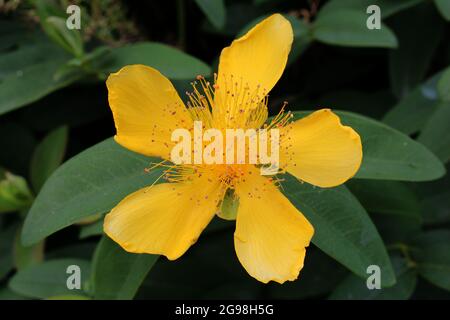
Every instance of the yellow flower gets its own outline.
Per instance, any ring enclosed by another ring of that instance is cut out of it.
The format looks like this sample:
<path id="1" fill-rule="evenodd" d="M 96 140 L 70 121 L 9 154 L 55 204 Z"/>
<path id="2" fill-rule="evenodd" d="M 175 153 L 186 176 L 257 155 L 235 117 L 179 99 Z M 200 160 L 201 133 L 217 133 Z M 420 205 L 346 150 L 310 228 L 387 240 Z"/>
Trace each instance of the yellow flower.
<path id="1" fill-rule="evenodd" d="M 222 215 L 220 208 L 227 190 L 232 190 L 238 202 L 234 240 L 236 253 L 240 262 L 251 276 L 265 283 L 272 280 L 280 283 L 295 280 L 303 266 L 306 249 L 315 231 L 305 217 L 279 190 L 276 179 L 261 175 L 257 166 L 249 164 L 210 164 L 190 165 L 169 166 L 165 176 L 168 181 L 139 190 L 126 197 L 105 217 L 104 232 L 129 252 L 165 255 L 170 261 L 179 258 L 198 238 L 215 214 Z M 141 65 L 126 66 L 108 78 L 109 101 L 117 130 L 116 141 L 126 148 L 145 155 L 158 157 L 169 161 L 172 147 L 171 134 L 177 128 L 192 128 L 194 121 L 202 120 L 206 127 L 223 129 L 230 128 L 260 128 L 267 120 L 267 95 L 282 75 L 294 39 L 291 24 L 279 14 L 274 14 L 257 25 L 245 35 L 235 41 L 221 52 L 218 74 L 213 85 L 200 76 L 186 108 L 169 80 L 153 68 Z M 290 114 L 282 112 L 267 125 L 280 128 L 280 165 L 282 172 L 287 172 L 301 180 L 320 187 L 332 187 L 344 183 L 358 171 L 362 158 L 362 148 L 359 135 L 351 128 L 342 125 L 338 117 L 328 109 L 323 109 L 297 121 L 289 122 Z"/>

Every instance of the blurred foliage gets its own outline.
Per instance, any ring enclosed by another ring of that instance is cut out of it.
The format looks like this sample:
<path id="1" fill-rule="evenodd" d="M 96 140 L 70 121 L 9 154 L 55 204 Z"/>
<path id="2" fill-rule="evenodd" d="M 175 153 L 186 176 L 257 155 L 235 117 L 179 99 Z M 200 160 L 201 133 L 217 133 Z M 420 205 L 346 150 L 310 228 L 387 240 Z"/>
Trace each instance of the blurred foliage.
<path id="1" fill-rule="evenodd" d="M 142 299 L 157 298 L 406 299 L 450 299 L 450 182 L 448 173 L 450 156 L 450 2 L 446 0 L 304 0 L 177 0 L 165 1 L 73 0 L 0 0 L 0 299 Z M 154 67 L 170 78 L 183 98 L 197 74 L 209 76 L 216 70 L 221 49 L 264 18 L 279 11 L 291 22 L 294 32 L 294 42 L 285 74 L 271 93 L 269 109 L 275 115 L 285 99 L 298 118 L 322 107 L 337 109 L 342 121 L 359 131 L 363 141 L 364 161 L 356 177 L 338 188 L 323 189 L 300 183 L 286 174 L 282 191 L 311 221 L 316 231 L 299 279 L 291 283 L 263 285 L 248 276 L 239 264 L 233 248 L 234 223 L 215 218 L 195 245 L 175 263 L 156 256 L 129 254 L 102 234 L 103 215 L 127 194 L 153 182 L 160 176 L 159 170 L 143 173 L 155 160 L 120 148 L 110 137 L 115 134 L 104 82 L 108 74 L 128 64 L 140 63 Z M 367 290 L 367 265 L 378 264 L 382 271 L 382 290 Z M 68 290 L 66 267 L 75 264 L 81 267 L 83 286 L 78 290 Z M 374 4 L 381 8 L 381 30 L 371 30 L 366 27 L 368 5 Z M 81 7 L 81 30 L 70 30 L 66 26 L 68 4 Z"/>

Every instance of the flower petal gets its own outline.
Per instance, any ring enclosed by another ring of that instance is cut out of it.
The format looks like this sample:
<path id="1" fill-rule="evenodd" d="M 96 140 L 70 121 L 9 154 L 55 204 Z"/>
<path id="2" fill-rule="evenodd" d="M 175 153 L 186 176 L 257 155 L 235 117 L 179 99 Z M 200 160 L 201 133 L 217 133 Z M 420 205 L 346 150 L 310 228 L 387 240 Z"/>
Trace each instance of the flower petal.
<path id="1" fill-rule="evenodd" d="M 313 228 L 306 218 L 302 215 L 276 187 L 264 177 L 259 175 L 259 171 L 255 171 L 251 178 L 236 186 L 236 192 L 239 197 L 239 205 L 234 240 L 236 253 L 240 262 L 251 276 L 262 282 L 266 283 L 272 280 L 281 283 L 294 280 L 298 277 L 299 273 L 302 268 L 306 249 L 309 244 L 314 232 Z"/>
<path id="2" fill-rule="evenodd" d="M 237 95 L 232 88 L 236 86 L 248 87 L 248 91 L 255 100 L 255 93 L 258 91 L 257 97 L 259 101 L 263 99 L 278 81 L 284 71 L 293 40 L 293 33 L 291 25 L 289 21 L 279 14 L 274 14 L 259 23 L 246 34 L 240 38 L 232 42 L 231 46 L 224 48 L 221 54 L 220 59 L 218 72 L 217 87 L 215 95 L 217 107 L 221 110 L 234 107 L 233 97 L 228 97 L 227 103 L 225 103 L 227 92 L 231 90 L 229 95 L 233 94 L 235 100 L 243 102 L 242 87 Z"/>
<path id="3" fill-rule="evenodd" d="M 156 70 L 150 67 L 142 65 L 129 65 L 110 75 L 107 81 L 109 103 L 112 110 L 117 131 L 115 140 L 124 147 L 139 153 L 150 156 L 157 156 L 170 160 L 170 151 L 174 144 L 170 141 L 172 132 L 175 128 L 192 128 L 192 121 L 183 103 L 169 80 Z"/>
<path id="4" fill-rule="evenodd" d="M 184 254 L 191 245 L 195 243 L 203 230 L 208 224 L 217 210 L 218 204 L 222 198 L 224 193 L 218 180 L 213 181 L 205 175 L 192 181 L 176 183 L 164 183 L 141 189 L 128 196 L 123 200 L 105 217 L 104 228 L 105 233 L 127 251 L 135 253 L 164 254 L 169 260 L 174 260 Z"/>
<path id="5" fill-rule="evenodd" d="M 362 157 L 362 148 L 360 136 L 350 127 L 342 125 L 338 116 L 328 109 L 321 109 L 304 118 L 291 123 L 282 129 L 281 135 L 280 152 L 280 157 L 281 167 L 299 179 L 320 187 L 331 187 L 339 185 L 343 183 L 355 175 L 361 165 Z"/>

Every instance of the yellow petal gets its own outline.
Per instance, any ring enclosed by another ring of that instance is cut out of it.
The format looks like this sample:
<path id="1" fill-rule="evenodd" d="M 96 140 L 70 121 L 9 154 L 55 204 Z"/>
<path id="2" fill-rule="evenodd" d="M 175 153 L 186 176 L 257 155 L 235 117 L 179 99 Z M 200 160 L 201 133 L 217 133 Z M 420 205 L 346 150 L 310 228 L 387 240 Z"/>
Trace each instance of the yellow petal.
<path id="1" fill-rule="evenodd" d="M 105 217 L 104 228 L 105 233 L 127 251 L 136 253 L 162 254 L 172 261 L 184 254 L 191 245 L 195 243 L 203 230 L 208 224 L 217 210 L 218 204 L 222 198 L 224 193 L 218 180 L 214 181 L 205 175 L 192 181 L 176 183 L 166 183 L 155 185 L 149 188 L 144 188 L 128 196 L 123 200 Z"/>
<path id="2" fill-rule="evenodd" d="M 254 100 L 262 100 L 275 85 L 284 71 L 293 40 L 293 33 L 291 25 L 289 21 L 279 14 L 274 14 L 259 23 L 246 34 L 240 38 L 232 42 L 231 46 L 224 48 L 221 54 L 220 59 L 218 72 L 217 87 L 215 95 L 216 107 L 221 110 L 222 114 L 231 109 L 236 101 L 240 104 L 239 108 L 243 107 L 242 101 L 245 101 L 243 88 L 248 88 L 248 92 Z M 229 96 L 227 100 L 227 91 Z"/>
<path id="3" fill-rule="evenodd" d="M 257 170 L 252 176 L 236 186 L 236 192 L 239 197 L 239 206 L 234 239 L 236 252 L 239 260 L 250 275 L 260 281 L 266 283 L 272 280 L 281 283 L 295 280 L 303 266 L 306 249 L 314 233 L 314 229 L 308 221 L 271 182 L 268 182 L 267 178 L 260 176 Z"/>
<path id="4" fill-rule="evenodd" d="M 281 166 L 290 173 L 299 179 L 320 187 L 331 187 L 339 185 L 343 183 L 355 175 L 361 165 L 362 157 L 362 148 L 360 136 L 350 127 L 342 125 L 338 116 L 328 109 L 321 109 L 304 118 L 291 123 L 282 129 L 281 135 L 280 152 L 280 156 Z"/>
<path id="5" fill-rule="evenodd" d="M 117 133 L 114 139 L 121 145 L 133 151 L 150 156 L 157 156 L 170 160 L 170 151 L 174 144 L 170 141 L 172 132 L 176 128 L 192 128 L 192 121 L 184 105 L 170 81 L 155 69 L 142 65 L 129 65 L 110 75 L 107 81 L 109 103 L 113 114 Z"/>

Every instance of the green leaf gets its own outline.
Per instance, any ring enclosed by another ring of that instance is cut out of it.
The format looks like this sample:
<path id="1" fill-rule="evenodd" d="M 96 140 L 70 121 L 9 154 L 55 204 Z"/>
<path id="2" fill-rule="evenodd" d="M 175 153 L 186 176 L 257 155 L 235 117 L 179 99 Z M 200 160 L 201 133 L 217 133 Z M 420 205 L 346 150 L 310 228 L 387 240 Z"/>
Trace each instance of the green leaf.
<path id="1" fill-rule="evenodd" d="M 439 11 L 444 18 L 448 21 L 450 21 L 450 2 L 446 0 L 434 0 L 435 3 Z"/>
<path id="2" fill-rule="evenodd" d="M 84 239 L 93 236 L 101 235 L 103 232 L 103 219 L 101 219 L 93 223 L 83 226 L 82 227 L 79 235 L 80 239 Z"/>
<path id="3" fill-rule="evenodd" d="M 437 83 L 437 89 L 439 96 L 441 100 L 446 102 L 450 102 L 450 68 L 449 66 L 442 74 L 440 78 Z"/>
<path id="4" fill-rule="evenodd" d="M 290 22 L 293 29 L 294 39 L 291 50 L 288 60 L 288 64 L 293 62 L 308 48 L 313 41 L 313 38 L 311 30 L 311 25 L 302 20 L 290 15 L 284 15 Z"/>
<path id="5" fill-rule="evenodd" d="M 52 131 L 37 145 L 32 157 L 30 171 L 30 176 L 31 182 L 35 191 L 38 192 L 44 183 L 51 174 L 62 162 L 65 152 L 68 136 L 68 127 L 62 126 Z"/>
<path id="6" fill-rule="evenodd" d="M 21 233 L 21 228 L 19 228 L 16 233 L 13 249 L 14 257 L 14 263 L 17 270 L 21 270 L 34 265 L 41 263 L 44 259 L 44 240 L 34 245 L 28 247 L 22 246 L 20 237 Z"/>
<path id="7" fill-rule="evenodd" d="M 394 243 L 407 240 L 421 230 L 422 220 L 419 199 L 409 186 L 404 183 L 397 181 L 369 180 L 360 179 L 353 179 L 345 183 L 369 213 L 373 213 L 372 218 L 386 243 Z"/>
<path id="8" fill-rule="evenodd" d="M 397 39 L 391 30 L 385 25 L 381 23 L 381 29 L 376 29 L 372 30 L 368 29 L 366 24 L 368 16 L 363 12 L 355 10 L 340 10 L 338 11 L 319 15 L 313 26 L 312 32 L 315 39 L 324 43 L 332 45 L 358 47 L 374 47 L 393 48 L 397 47 Z"/>
<path id="9" fill-rule="evenodd" d="M 174 79 L 193 79 L 198 75 L 202 75 L 206 76 L 210 75 L 211 71 L 210 67 L 200 60 L 177 49 L 160 43 L 148 42 L 140 42 L 142 43 L 133 44 L 118 48 L 112 49 L 111 53 L 102 59 L 100 68 L 106 73 L 115 72 L 126 65 L 135 64 L 141 64 L 153 67 L 169 78 Z"/>
<path id="10" fill-rule="evenodd" d="M 450 291 L 450 231 L 445 229 L 441 230 L 437 230 L 429 231 L 418 237 L 414 243 L 414 245 L 412 253 L 417 262 L 420 275 L 436 286 Z"/>
<path id="11" fill-rule="evenodd" d="M 315 228 L 315 232 L 312 242 L 323 251 L 338 261 L 360 277 L 365 277 L 367 267 L 374 264 L 379 265 L 384 275 L 382 283 L 387 286 L 393 285 L 395 281 L 394 273 L 383 242 L 367 213 L 354 196 L 343 186 L 326 189 L 316 187 L 300 182 L 292 176 L 285 175 L 286 181 L 282 183 L 282 191 L 288 198 L 307 218 Z"/>
<path id="12" fill-rule="evenodd" d="M 46 18 L 45 23 L 48 26 L 44 29 L 52 40 L 53 40 L 63 48 L 77 57 L 81 57 L 84 53 L 83 46 L 83 42 L 79 31 L 75 29 L 68 29 L 66 25 L 66 21 L 64 18 L 53 16 Z"/>
<path id="13" fill-rule="evenodd" d="M 78 221 L 77 224 L 83 226 L 83 225 L 87 225 L 92 224 L 98 221 L 103 219 L 103 213 L 99 213 L 97 214 L 91 215 Z"/>
<path id="14" fill-rule="evenodd" d="M 16 176 L 8 172 L 4 172 L 4 176 L 0 176 L 0 213 L 18 211 L 27 208 L 33 202 L 33 197 L 25 179 L 19 176 Z"/>
<path id="15" fill-rule="evenodd" d="M 12 270 L 14 266 L 13 255 L 12 253 L 13 249 L 15 235 L 17 230 L 17 225 L 11 225 L 7 227 L 9 228 L 0 229 L 0 281 Z"/>
<path id="16" fill-rule="evenodd" d="M 146 276 L 158 258 L 158 255 L 140 254 L 136 254 L 128 253 L 112 240 L 105 235 L 99 243 L 94 256 L 92 277 L 93 293 L 94 299 L 115 299 L 119 300 L 132 299 L 135 295 Z"/>
<path id="17" fill-rule="evenodd" d="M 449 131 L 450 113 L 450 102 L 446 102 L 439 105 L 436 110 L 427 121 L 424 126 L 417 140 L 421 143 L 428 147 L 441 161 L 445 163 L 450 160 L 450 135 Z"/>
<path id="18" fill-rule="evenodd" d="M 68 29 L 66 25 L 66 15 L 62 8 L 52 1 L 40 0 L 32 0 L 31 2 L 35 8 L 35 10 L 39 17 L 39 20 L 44 31 L 51 40 L 68 52 L 76 56 L 83 56 L 83 42 L 79 30 L 73 29 L 75 30 Z"/>
<path id="19" fill-rule="evenodd" d="M 403 0 L 399 1 L 385 0 L 331 0 L 323 5 L 323 6 L 320 10 L 319 15 L 331 13 L 344 9 L 349 9 L 356 10 L 362 12 L 366 12 L 368 6 L 372 5 L 376 5 L 380 7 L 381 14 L 382 18 L 386 18 L 401 11 L 409 8 L 418 4 L 424 0 Z"/>
<path id="20" fill-rule="evenodd" d="M 389 65 L 391 86 L 397 97 L 403 97 L 420 84 L 428 69 L 434 54 L 439 44 L 443 34 L 445 24 L 438 16 L 434 7 L 429 3 L 422 3 L 424 4 L 403 12 L 393 19 L 391 25 L 399 40 L 399 48 L 389 52 Z M 416 29 L 412 33 L 410 26 L 415 24 L 418 21 L 422 21 L 421 27 Z M 426 45 L 418 46 L 417 43 L 426 43 Z"/>
<path id="21" fill-rule="evenodd" d="M 30 41 L 33 37 L 30 38 L 26 32 L 26 28 L 23 23 L 19 21 L 10 19 L 2 19 L 0 22 L 0 37 L 2 40 L 0 44 L 0 52 L 9 50 L 20 44 L 22 44 Z"/>
<path id="22" fill-rule="evenodd" d="M 218 29 L 222 29 L 224 27 L 226 19 L 226 10 L 224 0 L 195 0 L 196 3 L 200 8 L 206 16 L 211 23 Z"/>
<path id="23" fill-rule="evenodd" d="M 437 225 L 450 222 L 450 175 L 448 174 L 436 181 L 418 184 L 417 187 L 421 197 L 421 206 L 424 222 L 427 225 Z"/>
<path id="24" fill-rule="evenodd" d="M 29 42 L 31 43 L 21 44 L 15 44 L 15 48 L 4 53 L 0 53 L 0 81 L 7 77 L 18 73 L 22 70 L 32 65 L 41 63 L 47 61 L 47 57 L 46 54 L 59 56 L 60 55 L 65 56 L 64 52 L 63 52 L 52 43 L 50 43 L 44 39 L 40 39 L 44 36 L 38 33 L 31 33 L 26 36 L 35 38 Z"/>
<path id="25" fill-rule="evenodd" d="M 5 287 L 0 287 L 0 301 L 3 300 L 24 300 L 27 299 L 15 293 L 8 288 L 9 287 L 3 286 Z"/>
<path id="26" fill-rule="evenodd" d="M 408 219 L 414 220 L 420 225 L 422 219 L 419 206 L 419 201 L 415 193 L 404 183 L 396 181 L 370 180 L 360 179 L 352 179 L 347 182 L 346 185 L 368 211 L 391 216 L 402 216 Z"/>
<path id="27" fill-rule="evenodd" d="M 153 163 L 158 163 L 162 160 L 150 158 L 131 152 L 115 143 L 111 138 L 86 150 L 63 164 L 54 173 L 46 182 L 33 204 L 26 218 L 22 235 L 23 245 L 30 245 L 39 241 L 47 236 L 84 218 L 95 214 L 107 212 L 127 195 L 145 186 L 152 185 L 163 171 L 156 168 L 147 174 L 144 169 L 148 167 Z"/>
<path id="28" fill-rule="evenodd" d="M 90 298 L 85 296 L 79 295 L 59 295 L 57 296 L 53 296 L 45 299 L 48 300 L 91 300 Z"/>
<path id="29" fill-rule="evenodd" d="M 31 63 L 19 69 L 0 80 L 0 115 L 28 104 L 35 101 L 52 92 L 60 88 L 67 86 L 72 83 L 81 78 L 84 74 L 79 72 L 73 73 L 61 78 L 56 78 L 55 75 L 59 69 L 68 61 L 68 57 L 59 50 L 43 50 L 39 52 L 46 58 L 38 63 Z"/>
<path id="30" fill-rule="evenodd" d="M 406 300 L 410 298 L 414 291 L 417 279 L 416 271 L 410 268 L 405 260 L 400 257 L 392 257 L 392 262 L 395 270 L 397 281 L 395 285 L 391 287 L 378 289 L 368 289 L 366 283 L 366 279 L 362 279 L 353 275 L 350 275 L 338 285 L 328 299 L 337 300 Z M 381 272 L 381 278 L 385 275 Z M 365 278 L 370 276 L 368 273 Z"/>
<path id="31" fill-rule="evenodd" d="M 348 112 L 338 111 L 337 113 L 341 119 L 342 123 L 351 127 L 361 136 L 363 149 L 363 162 L 355 178 L 386 180 L 423 181 L 437 179 L 445 174 L 445 168 L 436 156 L 423 146 L 402 133 L 379 122 L 363 116 Z M 306 116 L 309 112 L 293 112 L 295 118 Z"/>
<path id="32" fill-rule="evenodd" d="M 436 74 L 422 84 L 417 87 L 407 95 L 385 115 L 383 122 L 409 135 L 417 132 L 421 130 L 429 117 L 430 117 L 437 108 L 441 102 L 438 96 L 437 88 L 437 84 L 445 71 Z M 450 68 L 445 69 L 450 71 Z"/>
<path id="33" fill-rule="evenodd" d="M 49 260 L 37 265 L 18 271 L 11 279 L 9 283 L 10 289 L 19 294 L 27 297 L 44 299 L 55 296 L 76 294 L 85 295 L 83 289 L 76 289 L 70 290 L 67 286 L 67 281 L 71 274 L 67 272 L 67 268 L 72 265 L 80 266 L 80 272 L 82 288 L 84 287 L 85 282 L 89 280 L 90 272 L 90 262 L 88 261 L 77 259 L 59 259 L 57 260 Z"/>

